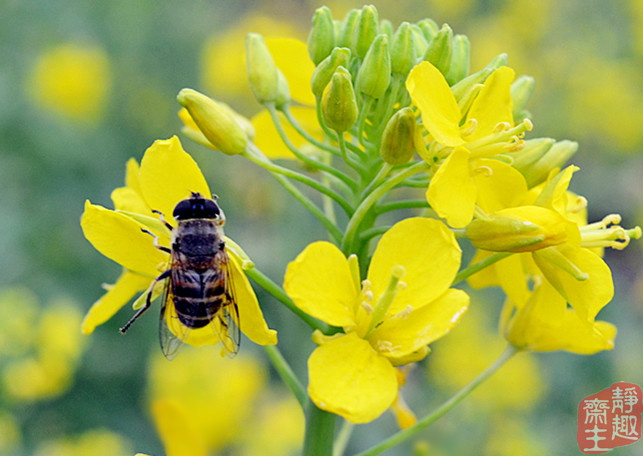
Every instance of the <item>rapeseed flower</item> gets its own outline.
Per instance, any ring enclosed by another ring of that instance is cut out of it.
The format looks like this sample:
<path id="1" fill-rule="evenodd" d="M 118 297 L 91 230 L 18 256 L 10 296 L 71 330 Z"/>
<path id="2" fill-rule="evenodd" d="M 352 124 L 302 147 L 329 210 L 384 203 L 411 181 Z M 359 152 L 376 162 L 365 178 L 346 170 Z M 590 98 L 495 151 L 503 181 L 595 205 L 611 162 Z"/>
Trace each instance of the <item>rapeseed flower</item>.
<path id="1" fill-rule="evenodd" d="M 327 337 L 317 331 L 313 337 L 319 345 L 308 360 L 309 381 L 308 392 L 317 407 L 337 414 L 354 423 L 369 422 L 381 415 L 396 399 L 399 385 L 395 367 L 423 359 L 429 351 L 428 344 L 445 335 L 457 322 L 467 308 L 469 299 L 465 291 L 449 288 L 459 268 L 461 251 L 452 233 L 440 221 L 421 218 L 411 218 L 399 222 L 383 235 L 376 248 L 369 267 L 366 280 L 360 281 L 358 260 L 354 255 L 347 259 L 336 246 L 327 242 L 313 242 L 287 267 L 284 289 L 301 310 L 329 324 L 344 328 L 344 333 Z"/>
<path id="2" fill-rule="evenodd" d="M 115 190 L 111 196 L 116 210 L 110 210 L 87 201 L 81 221 L 81 225 L 86 238 L 103 254 L 123 266 L 123 272 L 115 284 L 107 287 L 109 291 L 93 305 L 83 321 L 82 329 L 85 334 L 90 334 L 97 326 L 110 318 L 138 292 L 145 290 L 135 303 L 140 305 L 159 273 L 169 268 L 169 254 L 155 247 L 151 235 L 140 231 L 145 228 L 158 236 L 159 246 L 170 247 L 170 232 L 152 212 L 152 208 L 166 215 L 172 214 L 175 205 L 193 192 L 197 192 L 207 198 L 211 198 L 210 190 L 196 163 L 182 148 L 178 138 L 174 137 L 168 140 L 158 140 L 146 151 L 140 166 L 132 159 L 127 164 L 126 186 Z M 264 345 L 277 343 L 276 332 L 267 327 L 253 290 L 243 271 L 251 262 L 235 243 L 226 238 L 226 250 L 230 257 L 229 267 L 239 311 L 239 327 L 253 342 Z M 192 345 L 215 344 L 219 341 L 214 332 L 207 327 L 191 330 L 184 342 Z M 156 297 L 161 290 L 153 290 Z"/>

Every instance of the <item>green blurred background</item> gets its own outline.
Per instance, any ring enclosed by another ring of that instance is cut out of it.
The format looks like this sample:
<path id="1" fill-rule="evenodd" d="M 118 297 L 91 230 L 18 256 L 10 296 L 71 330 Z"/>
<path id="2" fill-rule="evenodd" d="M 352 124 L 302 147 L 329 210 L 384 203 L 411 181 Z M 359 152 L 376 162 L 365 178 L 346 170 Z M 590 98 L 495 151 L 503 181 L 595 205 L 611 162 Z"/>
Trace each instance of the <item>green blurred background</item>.
<path id="1" fill-rule="evenodd" d="M 83 236 L 78 223 L 85 199 L 110 207 L 110 192 L 123 184 L 125 163 L 131 156 L 139 160 L 152 141 L 180 132 L 175 96 L 182 87 L 191 87 L 228 102 L 248 117 L 260 110 L 245 83 L 242 55 L 243 37 L 249 31 L 271 36 L 287 34 L 305 39 L 313 10 L 324 3 L 316 1 L 115 1 L 107 2 L 6 0 L 0 4 L 0 411 L 0 455 L 165 454 L 148 405 L 165 383 L 181 391 L 215 384 L 227 367 L 206 370 L 195 379 L 159 359 L 156 310 L 149 311 L 124 338 L 117 330 L 133 314 L 129 305 L 90 336 L 80 336 L 80 318 L 102 294 L 101 283 L 114 283 L 121 268 L 98 254 Z M 614 211 L 623 214 L 623 227 L 643 224 L 643 0 L 502 1 L 498 0 L 375 1 L 381 17 L 395 24 L 430 17 L 470 37 L 474 72 L 503 51 L 518 74 L 534 75 L 537 85 L 528 108 L 533 113 L 534 135 L 576 140 L 581 147 L 572 161 L 581 168 L 572 181 L 572 190 L 588 197 L 590 222 Z M 524 361 L 514 360 L 496 381 L 422 434 L 420 440 L 386 454 L 410 454 L 412 448 L 432 454 L 551 455 L 580 454 L 576 444 L 576 414 L 579 401 L 619 380 L 643 385 L 641 247 L 635 244 L 623 252 L 607 251 L 606 259 L 614 273 L 616 296 L 599 317 L 616 324 L 619 330 L 615 350 L 586 358 L 564 353 L 524 355 Z M 226 233 L 242 245 L 262 271 L 281 284 L 285 267 L 310 241 L 326 238 L 322 228 L 264 172 L 241 159 L 225 157 L 181 138 L 185 148 L 195 157 L 227 214 Z M 295 454 L 303 420 L 259 348 L 244 340 L 241 356 L 256 368 L 243 373 L 260 379 L 245 398 L 246 415 L 225 410 L 227 394 L 202 395 L 216 402 L 210 411 L 236 427 L 225 432 L 211 454 Z M 403 395 L 420 417 L 441 402 L 503 350 L 494 329 L 501 302 L 499 293 L 486 292 L 473 297 L 480 304 L 463 328 L 432 347 L 434 354 L 411 373 Z M 307 327 L 258 290 L 269 325 L 279 330 L 280 348 L 304 379 L 306 359 L 313 347 Z M 397 429 L 389 412 L 371 425 L 356 427 L 348 454 L 363 448 Z M 352 1 L 327 1 L 337 19 L 361 3 Z M 643 442 L 617 451 L 623 455 L 641 454 Z M 274 448 L 259 439 L 277 440 Z M 209 363 L 206 355 L 194 362 Z"/>

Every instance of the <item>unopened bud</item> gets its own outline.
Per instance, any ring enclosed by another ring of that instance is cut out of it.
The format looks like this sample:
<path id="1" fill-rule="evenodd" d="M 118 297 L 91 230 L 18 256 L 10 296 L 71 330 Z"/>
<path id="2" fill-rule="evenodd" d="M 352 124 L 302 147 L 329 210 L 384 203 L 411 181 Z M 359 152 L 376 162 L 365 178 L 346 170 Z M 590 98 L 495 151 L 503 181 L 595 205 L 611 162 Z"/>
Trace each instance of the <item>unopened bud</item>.
<path id="1" fill-rule="evenodd" d="M 578 143 L 573 141 L 564 140 L 555 143 L 542 157 L 533 164 L 525 169 L 523 173 L 529 187 L 537 185 L 545 180 L 553 168 L 560 168 L 575 154 L 578 149 Z"/>
<path id="2" fill-rule="evenodd" d="M 456 99 L 459 100 L 463 97 L 465 93 L 469 91 L 471 87 L 477 84 L 483 84 L 490 75 L 496 70 L 502 66 L 507 66 L 507 54 L 501 54 L 494 58 L 489 64 L 479 71 L 468 76 L 458 82 L 451 87 L 453 93 Z"/>
<path id="3" fill-rule="evenodd" d="M 520 113 L 524 110 L 533 91 L 535 83 L 535 79 L 530 76 L 523 75 L 516 79 L 511 85 L 511 98 L 513 101 L 513 117 L 516 118 L 520 117 Z"/>
<path id="4" fill-rule="evenodd" d="M 470 63 L 470 43 L 468 37 L 464 35 L 456 35 L 453 39 L 453 47 L 450 67 L 446 77 L 448 83 L 451 86 L 468 76 Z"/>
<path id="5" fill-rule="evenodd" d="M 420 28 L 417 24 L 412 24 L 410 25 L 414 48 L 416 56 L 424 56 L 428 48 L 428 42 L 425 37 Z"/>
<path id="6" fill-rule="evenodd" d="M 216 102 L 210 98 L 194 90 L 185 88 L 181 90 L 177 96 L 177 100 L 179 104 L 187 109 L 192 119 L 198 128 L 208 141 L 217 149 L 228 155 L 235 155 L 244 152 L 248 141 L 248 137 L 238 122 Z"/>
<path id="7" fill-rule="evenodd" d="M 343 66 L 339 66 L 333 75 L 330 82 L 324 91 L 322 97 L 322 103 L 321 107 L 323 120 L 328 127 L 340 133 L 349 130 L 358 118 L 358 109 L 350 73 Z"/>
<path id="8" fill-rule="evenodd" d="M 379 33 L 387 35 L 390 39 L 392 36 L 394 31 L 392 23 L 388 20 L 386 19 L 382 19 L 384 20 L 380 21 L 379 28 Z"/>
<path id="9" fill-rule="evenodd" d="M 379 34 L 373 42 L 360 67 L 356 79 L 356 86 L 357 90 L 375 99 L 382 97 L 389 85 L 391 77 L 391 60 L 388 43 L 388 36 Z"/>
<path id="10" fill-rule="evenodd" d="M 399 74 L 403 76 L 406 76 L 414 65 L 416 58 L 412 32 L 410 24 L 407 22 L 403 22 L 398 28 L 392 38 L 391 43 L 391 48 L 390 52 L 391 56 L 391 72 L 394 74 Z"/>
<path id="11" fill-rule="evenodd" d="M 486 250 L 500 252 L 524 252 L 538 250 L 566 242 L 569 238 L 579 236 L 576 224 L 567 220 L 556 211 L 538 206 L 522 206 L 502 210 L 484 220 L 478 219 L 471 222 L 465 229 L 465 233 L 475 247 Z"/>
<path id="12" fill-rule="evenodd" d="M 275 102 L 275 106 L 279 109 L 283 107 L 291 101 L 289 86 L 287 81 L 285 77 L 281 71 L 277 69 L 278 79 L 278 90 L 274 102 Z"/>
<path id="13" fill-rule="evenodd" d="M 278 71 L 272 56 L 269 51 L 262 36 L 254 33 L 249 33 L 246 37 L 247 72 L 250 86 L 256 99 L 262 104 L 266 102 L 272 102 L 276 100 L 279 89 L 279 82 Z"/>
<path id="14" fill-rule="evenodd" d="M 429 18 L 425 18 L 417 23 L 417 24 L 423 35 L 427 43 L 431 42 L 435 36 L 439 33 L 440 29 L 436 22 Z"/>
<path id="15" fill-rule="evenodd" d="M 311 85 L 312 91 L 316 98 L 321 98 L 323 92 L 338 67 L 341 66 L 348 68 L 350 60 L 351 53 L 350 49 L 337 47 L 332 50 L 332 53 L 316 66 L 311 79 Z"/>
<path id="16" fill-rule="evenodd" d="M 379 27 L 378 12 L 374 5 L 366 5 L 361 10 L 354 37 L 354 50 L 357 56 L 361 59 L 365 57 L 371 46 L 371 44 L 379 32 Z"/>
<path id="17" fill-rule="evenodd" d="M 341 35 L 340 33 L 337 44 L 339 46 L 347 48 L 354 50 L 353 45 L 353 38 L 356 34 L 357 24 L 358 24 L 361 12 L 357 9 L 351 9 L 347 14 L 343 22 Z"/>
<path id="18" fill-rule="evenodd" d="M 312 61 L 317 65 L 330 54 L 335 44 L 335 27 L 331 12 L 328 7 L 324 6 L 315 11 L 312 21 L 312 26 L 308 38 L 308 50 Z"/>
<path id="19" fill-rule="evenodd" d="M 382 137 L 382 141 L 380 149 L 380 155 L 384 161 L 392 165 L 399 165 L 407 163 L 413 156 L 415 152 L 414 139 L 416 122 L 414 113 L 410 107 L 406 107 L 401 109 L 391 117 L 386 126 Z"/>
<path id="20" fill-rule="evenodd" d="M 430 42 L 427 50 L 424 56 L 424 60 L 431 63 L 444 75 L 448 74 L 452 56 L 453 36 L 453 32 L 448 24 L 444 24 L 438 33 L 433 38 Z"/>
<path id="21" fill-rule="evenodd" d="M 512 164 L 513 167 L 523 174 L 535 163 L 549 151 L 556 141 L 551 138 L 536 138 L 534 139 L 525 140 L 522 150 L 511 154 Z"/>

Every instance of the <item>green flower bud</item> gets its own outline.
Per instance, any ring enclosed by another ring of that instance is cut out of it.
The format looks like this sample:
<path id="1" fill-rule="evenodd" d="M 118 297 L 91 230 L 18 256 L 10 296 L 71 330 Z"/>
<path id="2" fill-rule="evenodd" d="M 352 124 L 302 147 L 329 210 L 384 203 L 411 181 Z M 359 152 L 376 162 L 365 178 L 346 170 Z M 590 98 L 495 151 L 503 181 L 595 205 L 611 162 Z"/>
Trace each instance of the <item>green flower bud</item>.
<path id="1" fill-rule="evenodd" d="M 406 107 L 401 109 L 392 116 L 388 122 L 383 133 L 380 149 L 380 156 L 388 163 L 392 165 L 399 165 L 407 163 L 413 156 L 415 152 L 414 141 L 415 128 L 416 122 L 414 113 L 410 107 Z"/>
<path id="2" fill-rule="evenodd" d="M 323 91 L 330 81 L 334 73 L 339 66 L 348 67 L 349 65 L 351 53 L 350 49 L 346 48 L 341 48 L 335 47 L 330 55 L 317 65 L 311 79 L 311 87 L 313 93 L 317 99 L 321 98 Z"/>
<path id="3" fill-rule="evenodd" d="M 248 141 L 247 135 L 237 121 L 217 103 L 210 98 L 194 90 L 185 88 L 181 90 L 177 96 L 177 100 L 179 104 L 187 109 L 191 117 L 205 137 L 216 149 L 228 155 L 235 155 L 244 152 Z"/>
<path id="4" fill-rule="evenodd" d="M 330 82 L 323 92 L 321 108 L 323 120 L 328 127 L 340 133 L 346 131 L 351 128 L 356 121 L 358 116 L 358 109 L 354 90 L 350 73 L 343 66 L 339 66 L 333 75 Z"/>
<path id="5" fill-rule="evenodd" d="M 383 19 L 380 23 L 379 25 L 380 29 L 379 33 L 381 34 L 385 34 L 390 38 L 392 37 L 393 33 L 393 27 L 392 23 L 388 20 L 387 19 Z"/>
<path id="6" fill-rule="evenodd" d="M 411 32 L 416 56 L 424 56 L 428 48 L 428 42 L 419 26 L 416 24 L 410 24 Z"/>
<path id="7" fill-rule="evenodd" d="M 444 75 L 448 74 L 449 68 L 451 63 L 453 42 L 453 32 L 448 24 L 444 24 L 440 30 L 429 43 L 428 48 L 424 56 L 424 60 L 431 63 Z"/>
<path id="8" fill-rule="evenodd" d="M 377 99 L 384 95 L 389 85 L 391 77 L 391 60 L 388 43 L 388 36 L 379 34 L 373 42 L 360 67 L 356 79 L 356 86 L 357 90 L 373 98 Z"/>
<path id="9" fill-rule="evenodd" d="M 357 56 L 361 59 L 363 59 L 371 46 L 371 44 L 379 32 L 378 24 L 379 25 L 377 9 L 372 5 L 366 5 L 361 10 L 354 37 L 354 50 Z"/>
<path id="10" fill-rule="evenodd" d="M 271 102 L 276 100 L 279 89 L 279 80 L 277 68 L 261 34 L 249 33 L 246 37 L 247 72 L 250 86 L 256 99 L 262 104 L 266 102 Z"/>
<path id="11" fill-rule="evenodd" d="M 535 139 L 524 140 L 524 146 L 521 150 L 510 155 L 512 159 L 512 166 L 523 174 L 535 163 L 549 151 L 556 142 L 553 138 L 535 138 Z"/>
<path id="12" fill-rule="evenodd" d="M 342 32 L 339 36 L 337 45 L 339 46 L 348 48 L 354 51 L 353 42 L 353 38 L 356 34 L 357 25 L 361 14 L 360 10 L 353 9 L 348 12 L 345 18 L 343 24 Z"/>
<path id="13" fill-rule="evenodd" d="M 537 185 L 545 180 L 553 168 L 560 168 L 575 154 L 578 149 L 578 143 L 573 141 L 564 140 L 555 143 L 543 156 L 532 165 L 528 167 L 522 173 L 526 180 L 529 187 Z"/>
<path id="14" fill-rule="evenodd" d="M 523 75 L 516 79 L 511 85 L 511 97 L 513 101 L 513 114 L 514 118 L 519 117 L 519 114 L 524 110 L 529 99 L 533 91 L 535 83 L 535 79 L 531 76 Z"/>
<path id="15" fill-rule="evenodd" d="M 317 65 L 330 54 L 335 44 L 335 27 L 331 12 L 328 7 L 324 6 L 315 11 L 312 21 L 312 26 L 308 38 L 308 50 L 312 61 Z"/>
<path id="16" fill-rule="evenodd" d="M 415 63 L 416 57 L 411 27 L 408 22 L 403 22 L 398 28 L 392 38 L 391 45 L 391 70 L 393 74 L 399 74 L 403 76 L 407 75 Z"/>
<path id="17" fill-rule="evenodd" d="M 470 43 L 468 37 L 464 35 L 456 35 L 453 40 L 453 48 L 450 67 L 446 77 L 448 83 L 451 86 L 458 82 L 468 75 L 470 63 Z"/>
<path id="18" fill-rule="evenodd" d="M 452 86 L 452 91 L 456 99 L 460 100 L 464 95 L 467 92 L 476 84 L 483 84 L 490 75 L 497 69 L 502 66 L 507 66 L 507 54 L 501 54 L 494 58 L 487 66 L 475 73 L 471 74 Z"/>
<path id="19" fill-rule="evenodd" d="M 285 77 L 281 71 L 277 69 L 278 79 L 278 89 L 276 97 L 274 101 L 276 107 L 280 109 L 291 101 L 289 86 L 287 81 Z"/>
<path id="20" fill-rule="evenodd" d="M 427 43 L 432 41 L 435 36 L 439 33 L 440 29 L 435 21 L 429 18 L 425 18 L 417 23 L 417 24 L 423 35 Z"/>

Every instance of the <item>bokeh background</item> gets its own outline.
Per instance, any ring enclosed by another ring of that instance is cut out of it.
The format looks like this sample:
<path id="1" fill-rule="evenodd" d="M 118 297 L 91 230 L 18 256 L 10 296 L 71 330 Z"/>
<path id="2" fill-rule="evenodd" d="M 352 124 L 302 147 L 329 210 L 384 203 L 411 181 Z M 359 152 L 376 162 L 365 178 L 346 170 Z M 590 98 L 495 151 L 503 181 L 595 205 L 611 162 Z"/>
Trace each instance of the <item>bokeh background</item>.
<path id="1" fill-rule="evenodd" d="M 101 284 L 115 282 L 120 267 L 101 256 L 83 237 L 78 223 L 85 199 L 110 207 L 110 191 L 123 184 L 126 160 L 139 159 L 153 141 L 180 132 L 175 96 L 182 87 L 191 87 L 228 102 L 248 117 L 260 110 L 245 82 L 242 39 L 247 32 L 306 38 L 312 12 L 323 2 L 290 0 L 189 2 L 44 0 L 0 2 L 0 436 L 0 455 L 100 455 L 166 454 L 154 420 L 159 416 L 187 413 L 201 422 L 213 455 L 294 455 L 303 435 L 303 416 L 259 349 L 245 340 L 235 361 L 221 360 L 214 349 L 186 350 L 170 364 L 158 350 L 156 309 L 147 313 L 124 338 L 117 330 L 133 314 L 129 305 L 90 336 L 80 335 L 81 317 L 102 294 Z M 430 17 L 471 38 L 473 71 L 504 51 L 518 74 L 534 75 L 537 84 L 530 103 L 537 136 L 577 140 L 581 147 L 572 161 L 580 167 L 571 189 L 588 197 L 590 221 L 615 211 L 622 214 L 624 227 L 643 223 L 643 0 L 513 0 L 372 1 L 393 24 Z M 643 281 L 640 244 L 605 255 L 615 275 L 616 296 L 598 317 L 616 324 L 619 330 L 615 350 L 589 357 L 558 353 L 519 356 L 465 402 L 410 443 L 386 454 L 417 454 L 555 455 L 580 454 L 576 444 L 576 414 L 579 401 L 619 380 L 643 385 Z M 241 244 L 264 272 L 281 284 L 286 264 L 310 241 L 326 238 L 322 230 L 265 172 L 238 158 L 225 157 L 181 138 L 200 165 L 228 216 L 227 233 Z M 418 416 L 426 413 L 475 376 L 503 350 L 495 328 L 501 297 L 493 291 L 475 295 L 472 310 L 453 334 L 433 346 L 433 355 L 411 372 L 403 395 Z M 279 330 L 280 348 L 304 380 L 306 359 L 313 347 L 307 327 L 258 289 L 269 325 Z M 392 415 L 387 413 L 371 425 L 356 427 L 347 454 L 363 449 L 397 429 Z M 337 19 L 361 3 L 344 0 L 327 2 Z M 642 454 L 643 442 L 617 451 L 622 455 Z"/>

